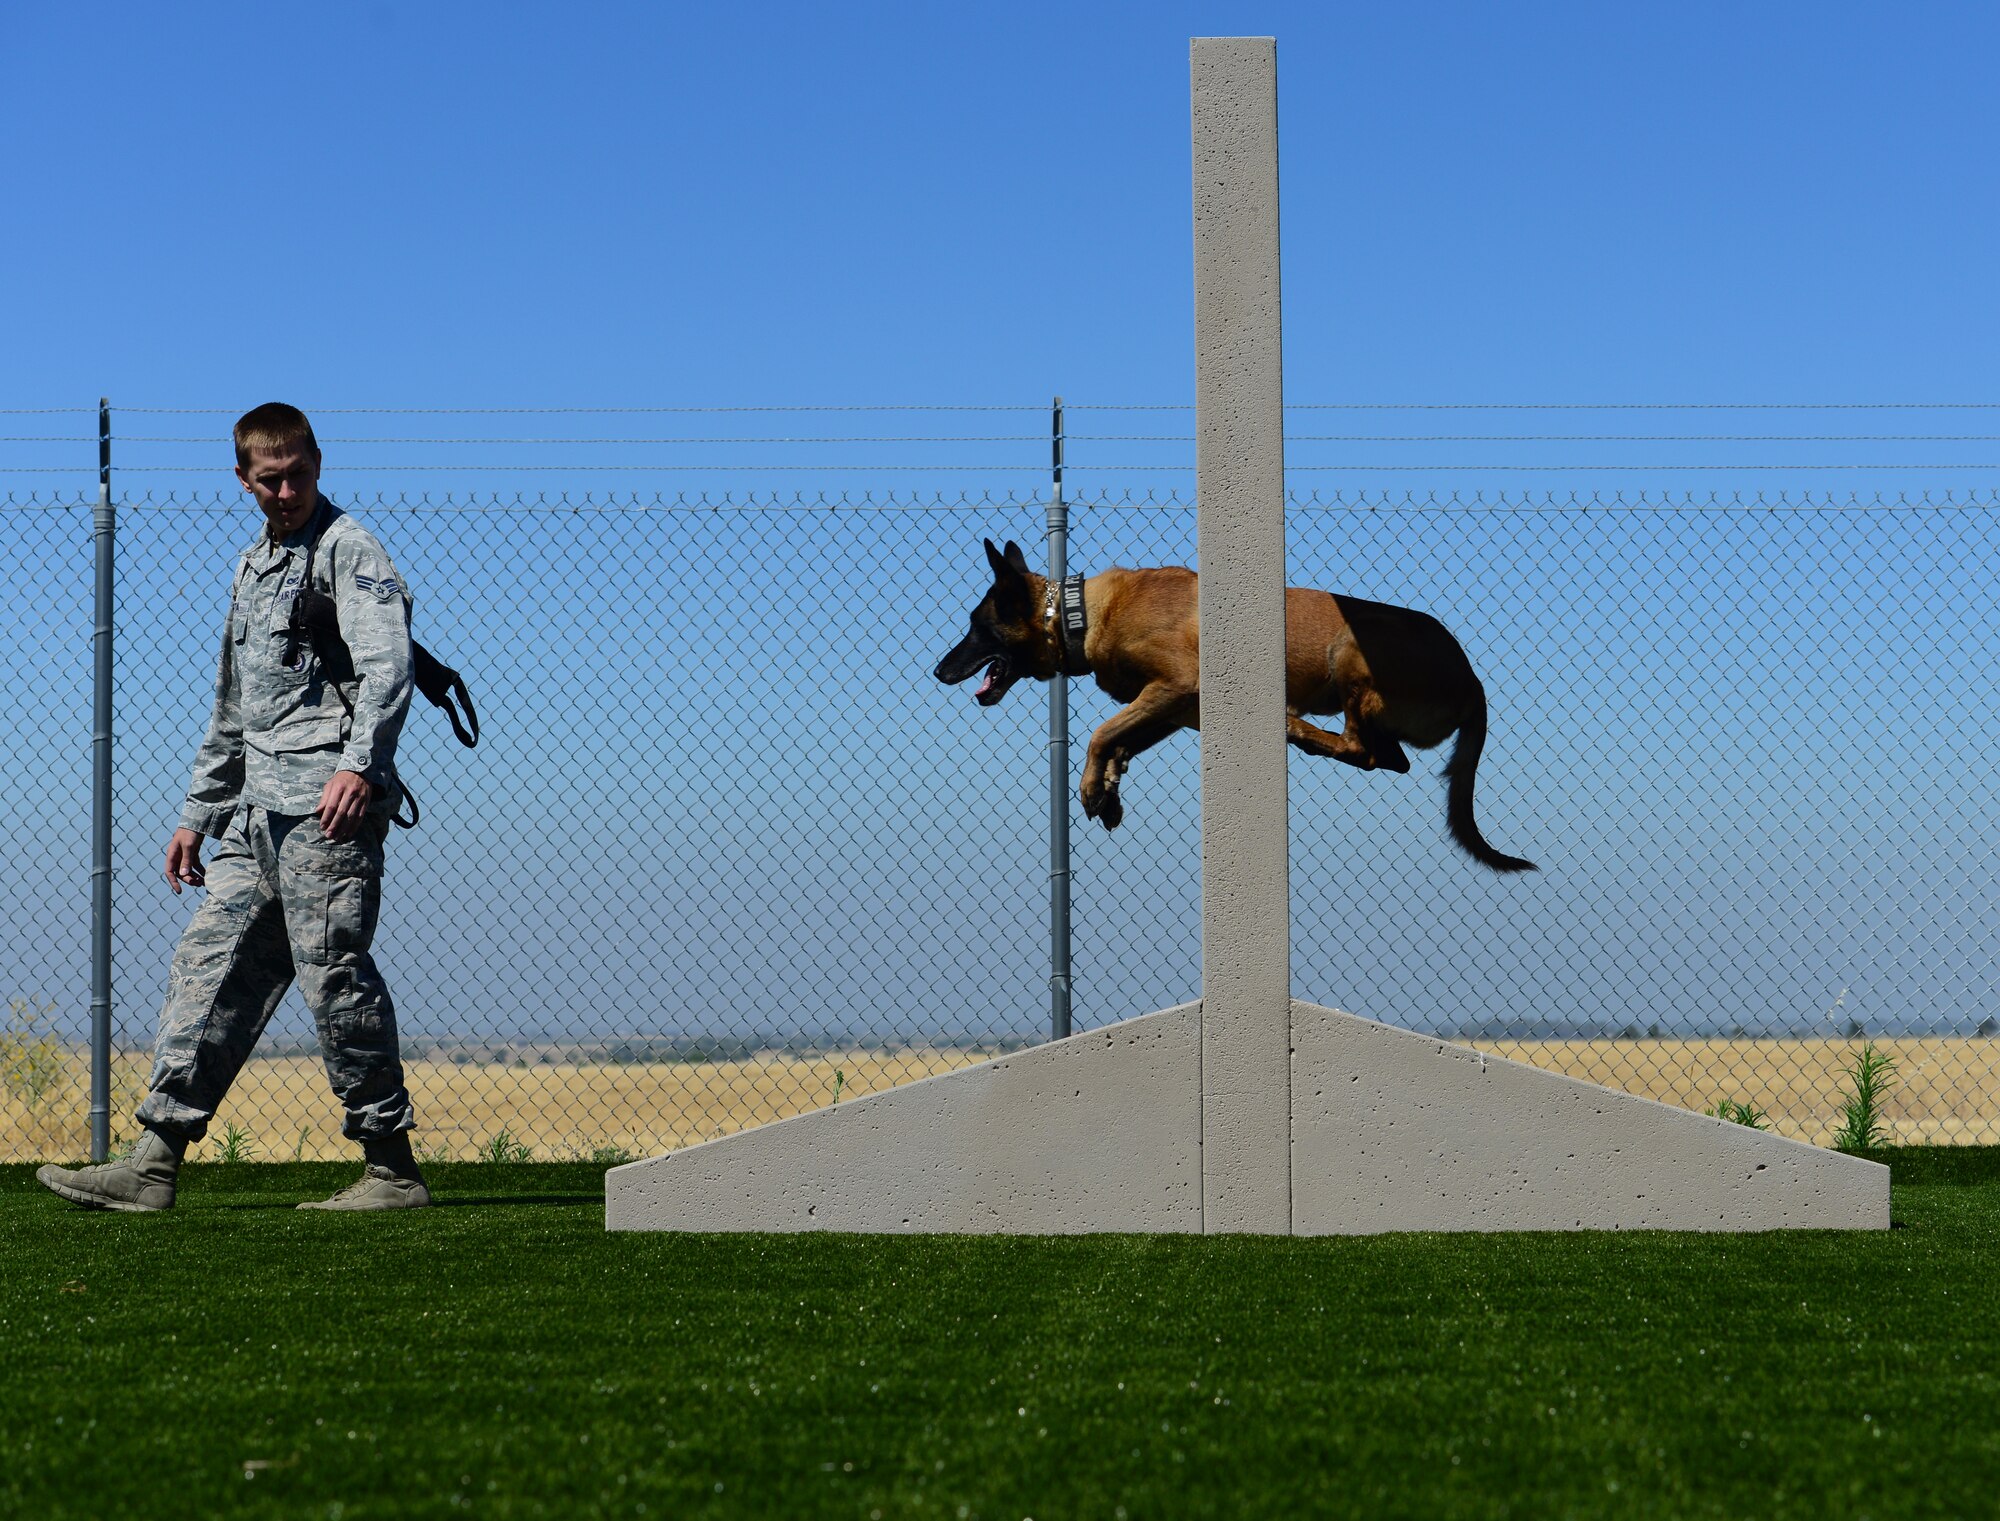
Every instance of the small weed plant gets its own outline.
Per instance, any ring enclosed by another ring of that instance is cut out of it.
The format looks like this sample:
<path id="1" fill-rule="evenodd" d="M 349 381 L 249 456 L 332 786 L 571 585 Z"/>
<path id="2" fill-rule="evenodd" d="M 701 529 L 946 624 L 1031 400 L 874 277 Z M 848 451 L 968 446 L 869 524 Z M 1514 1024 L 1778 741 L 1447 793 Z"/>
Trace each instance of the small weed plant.
<path id="1" fill-rule="evenodd" d="M 1759 1130 L 1767 1129 L 1766 1116 L 1752 1104 L 1738 1100 L 1722 1099 L 1712 1108 L 1703 1112 L 1722 1120 Z"/>
<path id="2" fill-rule="evenodd" d="M 1842 1123 L 1832 1142 L 1835 1149 L 1846 1151 L 1866 1150 L 1886 1144 L 1890 1138 L 1882 1107 L 1893 1084 L 1895 1061 L 1868 1041 L 1846 1071 L 1850 1090 L 1842 1105 Z"/>
<path id="3" fill-rule="evenodd" d="M 593 1165 L 609 1167 L 624 1165 L 638 1159 L 634 1153 L 621 1146 L 600 1146 L 592 1149 L 584 1159 Z"/>
<path id="4" fill-rule="evenodd" d="M 254 1159 L 259 1149 L 248 1130 L 230 1121 L 225 1126 L 222 1136 L 216 1144 L 214 1160 L 226 1164 L 244 1163 Z"/>
<path id="5" fill-rule="evenodd" d="M 532 1160 L 532 1152 L 530 1147 L 512 1137 L 508 1128 L 504 1127 L 479 1150 L 477 1159 L 484 1162 L 499 1163 L 524 1163 Z"/>

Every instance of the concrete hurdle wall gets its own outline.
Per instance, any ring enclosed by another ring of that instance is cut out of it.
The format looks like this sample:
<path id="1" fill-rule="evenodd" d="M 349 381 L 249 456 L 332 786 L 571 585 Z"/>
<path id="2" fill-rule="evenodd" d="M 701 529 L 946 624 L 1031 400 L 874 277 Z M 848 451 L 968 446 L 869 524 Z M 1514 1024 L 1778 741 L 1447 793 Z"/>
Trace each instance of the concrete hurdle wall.
<path id="1" fill-rule="evenodd" d="M 1888 1169 L 1291 999 L 1289 975 L 1288 815 L 1284 726 L 1284 474 L 1278 254 L 1275 47 L 1271 38 L 1195 39 L 1191 50 L 1196 278 L 1198 532 L 1202 630 L 1203 999 L 608 1172 L 606 1218 L 610 1230 L 1356 1233 L 1391 1230 L 1887 1228 Z"/>
<path id="2" fill-rule="evenodd" d="M 1201 629 L 1202 989 L 1203 1190 L 1205 1219 L 1214 1230 L 1284 1233 L 1290 1228 L 1290 1028 L 1288 783 L 1284 723 L 1284 458 L 1275 41 L 1268 38 L 1196 39 L 1191 49 L 1196 371 L 1196 446 Z"/>

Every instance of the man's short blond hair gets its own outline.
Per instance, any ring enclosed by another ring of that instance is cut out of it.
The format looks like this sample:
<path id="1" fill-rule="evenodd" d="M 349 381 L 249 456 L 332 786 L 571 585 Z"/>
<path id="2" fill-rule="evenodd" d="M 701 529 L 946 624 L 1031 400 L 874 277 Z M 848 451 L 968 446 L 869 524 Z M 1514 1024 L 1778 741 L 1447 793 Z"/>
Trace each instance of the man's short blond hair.
<path id="1" fill-rule="evenodd" d="M 283 454 L 299 448 L 317 458 L 320 452 L 310 423 L 302 411 L 288 404 L 274 401 L 263 404 L 246 413 L 236 422 L 233 433 L 237 464 L 241 468 L 249 466 L 253 451 Z"/>

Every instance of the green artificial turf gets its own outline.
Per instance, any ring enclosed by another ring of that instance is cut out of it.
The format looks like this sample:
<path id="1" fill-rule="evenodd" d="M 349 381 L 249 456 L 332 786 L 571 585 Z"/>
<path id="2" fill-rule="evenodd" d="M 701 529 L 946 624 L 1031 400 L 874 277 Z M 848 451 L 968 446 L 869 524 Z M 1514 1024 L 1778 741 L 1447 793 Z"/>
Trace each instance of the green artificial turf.
<path id="1" fill-rule="evenodd" d="M 600 1170 L 584 1166 L 437 1166 L 438 1209 L 372 1218 L 296 1212 L 289 1206 L 348 1180 L 352 1170 L 305 1164 L 189 1167 L 176 1212 L 134 1217 L 78 1211 L 33 1186 L 29 1168 L 0 1170 L 0 1514 L 43 1517 L 320 1516 L 1214 1517 L 1328 1515 L 1436 1517 L 1983 1517 L 2000 1508 L 2000 1158 L 1991 1152 L 1895 1153 L 1897 1230 L 1857 1234 L 1395 1236 L 1357 1239 L 722 1237 L 603 1233 Z"/>

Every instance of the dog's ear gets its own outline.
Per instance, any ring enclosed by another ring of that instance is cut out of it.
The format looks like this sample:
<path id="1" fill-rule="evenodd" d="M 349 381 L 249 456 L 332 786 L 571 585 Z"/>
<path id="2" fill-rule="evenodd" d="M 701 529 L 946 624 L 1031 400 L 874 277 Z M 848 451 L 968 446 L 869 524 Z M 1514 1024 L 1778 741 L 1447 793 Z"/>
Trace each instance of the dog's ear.
<path id="1" fill-rule="evenodd" d="M 984 543 L 988 560 L 997 581 L 1005 582 L 1026 571 L 1025 562 L 1017 545 L 1009 541 L 1005 555 L 989 538 Z"/>
<path id="2" fill-rule="evenodd" d="M 986 539 L 985 547 L 995 583 L 988 594 L 989 604 L 1005 618 L 1026 616 L 1031 604 L 1030 589 L 1023 570 L 1014 563 L 1020 556 L 1019 548 L 1010 542 L 1005 554 L 990 541 Z"/>

